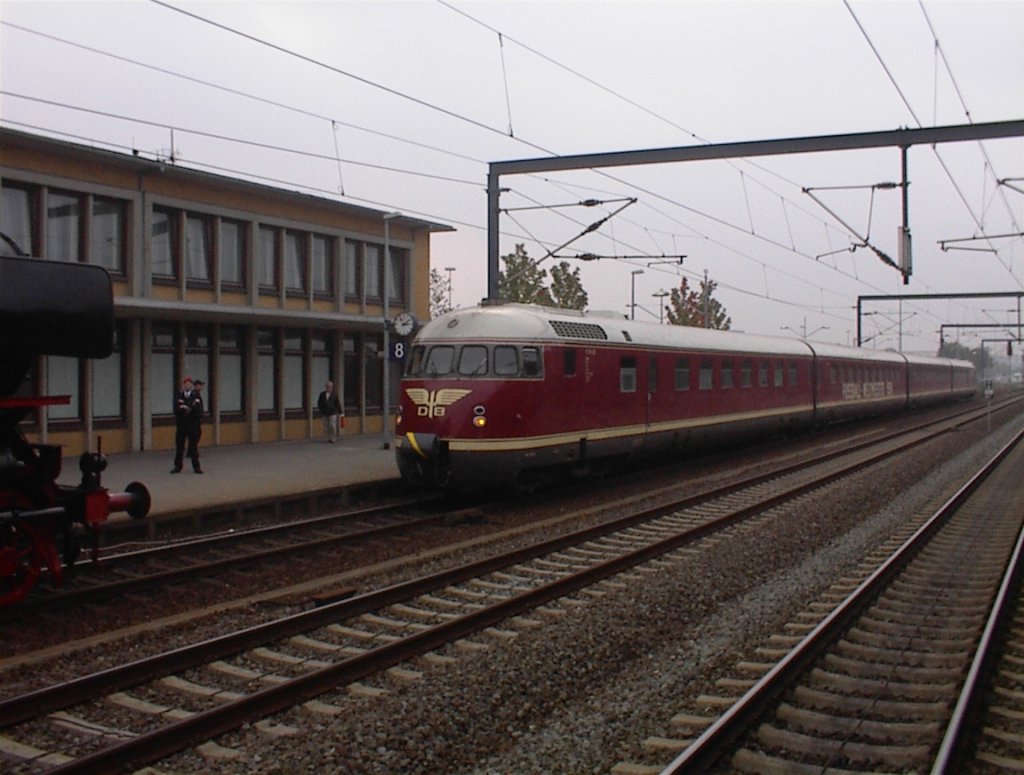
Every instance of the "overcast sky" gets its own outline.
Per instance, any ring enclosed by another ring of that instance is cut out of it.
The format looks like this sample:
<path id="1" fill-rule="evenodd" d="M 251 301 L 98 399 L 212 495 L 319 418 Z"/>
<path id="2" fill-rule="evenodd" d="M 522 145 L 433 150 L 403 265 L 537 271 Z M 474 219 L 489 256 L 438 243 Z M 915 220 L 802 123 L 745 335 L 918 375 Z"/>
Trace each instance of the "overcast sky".
<path id="1" fill-rule="evenodd" d="M 809 0 L 802 2 L 526 2 L 52 2 L 1 1 L 0 120 L 4 126 L 147 156 L 168 155 L 172 146 L 178 164 L 451 224 L 458 231 L 433 237 L 432 265 L 452 277 L 456 306 L 472 306 L 486 295 L 486 176 L 489 162 L 523 158 L 1024 119 L 1024 0 L 936 2 Z M 870 188 L 900 178 L 900 153 L 893 149 L 556 173 L 502 178 L 501 254 L 521 243 L 538 259 L 635 197 L 638 201 L 558 254 L 607 257 L 579 265 L 592 308 L 628 313 L 634 283 L 637 319 L 658 320 L 659 292 L 710 275 L 736 329 L 786 335 L 802 330 L 818 341 L 852 342 L 858 294 L 1014 292 L 1024 290 L 1024 238 L 997 236 L 1024 232 L 1024 138 L 911 148 L 909 200 L 915 266 L 908 286 L 868 248 L 849 249 L 864 240 L 895 259 L 901 211 L 900 190 Z M 873 305 L 864 327 L 875 346 L 934 353 L 940 324 L 1017 321 L 1018 301 L 1010 298 L 978 301 Z M 965 330 L 960 340 L 975 348 L 983 335 Z M 593 209 L 575 205 L 588 198 L 604 202 Z"/>

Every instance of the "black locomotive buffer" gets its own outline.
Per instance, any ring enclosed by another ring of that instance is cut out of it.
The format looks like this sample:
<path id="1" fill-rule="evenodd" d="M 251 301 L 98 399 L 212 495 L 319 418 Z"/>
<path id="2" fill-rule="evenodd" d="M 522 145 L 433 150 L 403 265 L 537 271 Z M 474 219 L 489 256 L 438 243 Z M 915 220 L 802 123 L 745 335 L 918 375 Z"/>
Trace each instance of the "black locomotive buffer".
<path id="1" fill-rule="evenodd" d="M 101 485 L 101 474 L 108 463 L 100 451 L 80 456 L 81 483 L 75 488 L 57 484 L 62 464 L 61 448 L 57 445 L 29 443 L 18 425 L 43 407 L 68 403 L 69 396 L 30 396 L 26 380 L 38 356 L 51 355 L 81 358 L 104 358 L 112 353 L 114 324 L 112 285 L 106 270 L 97 266 L 42 261 L 37 259 L 0 257 L 0 607 L 23 600 L 45 570 L 56 587 L 62 583 L 62 559 L 69 565 L 76 559 L 82 537 L 91 535 L 95 552 L 99 529 L 112 512 L 124 511 L 134 518 L 142 518 L 149 512 L 150 496 L 145 486 L 133 481 L 123 493 L 111 494 Z"/>

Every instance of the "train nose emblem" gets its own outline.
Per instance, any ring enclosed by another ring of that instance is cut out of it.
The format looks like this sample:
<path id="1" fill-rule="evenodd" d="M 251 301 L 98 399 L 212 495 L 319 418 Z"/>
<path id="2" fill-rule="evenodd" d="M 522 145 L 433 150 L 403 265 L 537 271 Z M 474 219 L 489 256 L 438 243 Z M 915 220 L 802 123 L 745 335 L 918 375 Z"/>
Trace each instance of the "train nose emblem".
<path id="1" fill-rule="evenodd" d="M 450 388 L 440 389 L 433 392 L 423 388 L 407 388 L 405 392 L 416 407 L 417 416 L 422 417 L 434 418 L 443 417 L 446 413 L 446 409 L 471 393 L 470 390 Z"/>

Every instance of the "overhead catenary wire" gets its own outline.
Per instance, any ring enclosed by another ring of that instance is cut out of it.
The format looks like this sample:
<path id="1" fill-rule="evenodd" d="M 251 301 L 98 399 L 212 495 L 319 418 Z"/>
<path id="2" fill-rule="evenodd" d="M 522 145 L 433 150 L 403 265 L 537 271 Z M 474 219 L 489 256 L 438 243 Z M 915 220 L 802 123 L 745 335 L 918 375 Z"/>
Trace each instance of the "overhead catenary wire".
<path id="1" fill-rule="evenodd" d="M 809 255 L 808 253 L 801 253 L 801 252 L 794 249 L 795 247 L 795 242 L 792 238 L 792 235 L 790 239 L 790 244 L 787 246 L 783 245 L 782 246 L 780 242 L 780 247 L 783 247 L 789 251 L 799 255 L 809 256 Z M 676 204 L 671 198 L 666 197 L 665 196 L 664 201 Z M 597 86 L 601 86 L 596 82 L 591 80 L 590 82 Z M 703 213 L 699 213 L 701 212 L 695 210 L 693 211 L 702 216 L 705 214 Z M 475 224 L 474 223 L 473 228 L 479 228 L 479 226 Z M 550 61 L 556 64 L 558 64 L 549 58 L 546 58 Z M 828 290 L 820 287 L 822 286 L 814 286 L 820 288 L 823 290 Z M 777 271 L 774 266 L 773 268 L 772 266 L 772 271 Z M 826 224 L 826 235 L 828 232 L 828 228 Z M 763 269 L 766 265 L 763 263 L 761 263 Z M 165 6 L 168 4 L 164 3 L 160 3 L 160 4 Z M 336 152 L 335 157 L 340 156 Z M 580 77 L 584 77 L 585 79 L 585 76 L 580 75 Z M 783 197 L 783 201 L 785 202 L 786 201 Z M 448 152 L 443 150 L 442 150 L 442 152 Z M 855 277 L 854 275 L 854 279 L 859 279 Z M 696 134 L 692 136 L 696 137 Z M 575 71 L 570 71 L 574 72 L 575 75 Z M 733 249 L 734 251 L 735 253 L 735 249 Z M 810 256 L 811 257 L 813 258 L 813 256 Z"/>

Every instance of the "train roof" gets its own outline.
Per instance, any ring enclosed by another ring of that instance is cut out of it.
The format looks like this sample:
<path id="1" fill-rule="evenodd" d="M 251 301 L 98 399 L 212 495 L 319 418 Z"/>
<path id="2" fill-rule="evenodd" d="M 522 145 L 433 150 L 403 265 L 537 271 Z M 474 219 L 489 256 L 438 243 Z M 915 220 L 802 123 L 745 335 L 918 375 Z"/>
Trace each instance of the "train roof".
<path id="1" fill-rule="evenodd" d="M 455 339 L 575 342 L 579 346 L 601 343 L 744 354 L 768 354 L 799 357 L 810 356 L 812 351 L 835 357 L 903 363 L 902 357 L 896 353 L 830 345 L 810 344 L 799 339 L 683 326 L 663 325 L 632 320 L 613 312 L 569 310 L 513 303 L 487 303 L 480 306 L 452 311 L 430 321 L 422 328 L 418 336 L 419 341 Z"/>
<path id="2" fill-rule="evenodd" d="M 616 313 L 599 311 L 579 311 L 513 303 L 488 304 L 452 311 L 429 322 L 420 333 L 422 339 L 466 339 L 550 341 L 572 341 L 578 344 L 628 344 L 647 347 L 668 347 L 715 351 L 760 352 L 768 350 L 784 355 L 809 356 L 808 346 L 797 340 L 690 327 L 661 325 L 630 320 Z"/>

